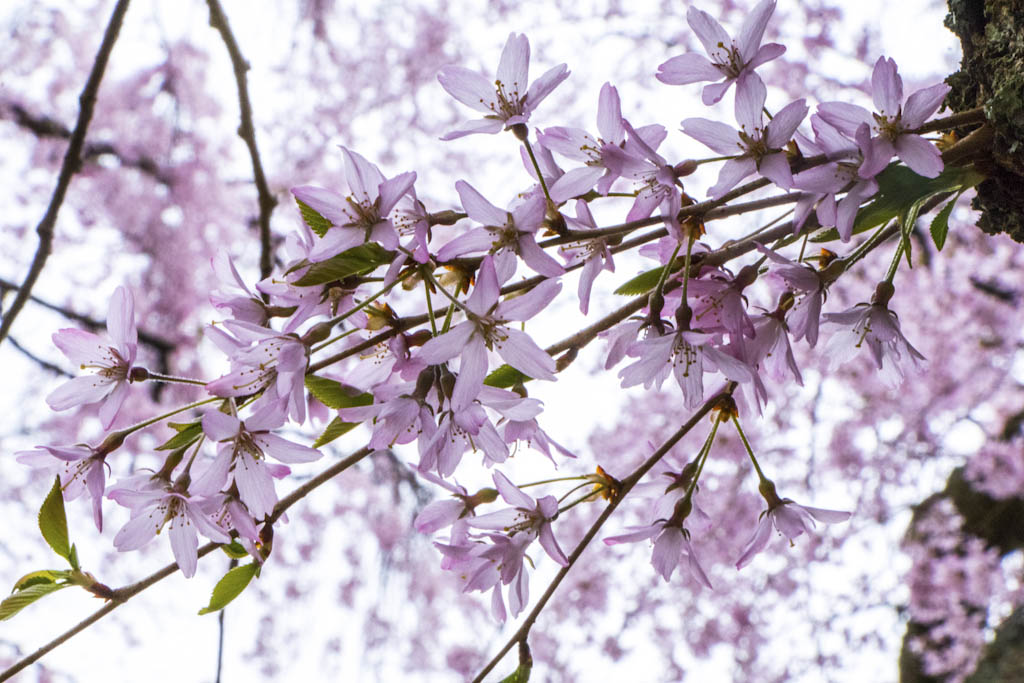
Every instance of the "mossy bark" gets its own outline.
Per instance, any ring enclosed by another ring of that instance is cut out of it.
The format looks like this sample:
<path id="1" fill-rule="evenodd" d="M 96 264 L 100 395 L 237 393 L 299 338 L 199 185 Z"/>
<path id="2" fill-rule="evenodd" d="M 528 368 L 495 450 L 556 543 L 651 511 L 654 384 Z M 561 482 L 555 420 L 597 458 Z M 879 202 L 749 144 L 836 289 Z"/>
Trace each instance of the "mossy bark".
<path id="1" fill-rule="evenodd" d="M 960 38 L 964 55 L 959 70 L 945 80 L 953 88 L 946 102 L 956 112 L 982 107 L 995 132 L 990 159 L 975 164 L 988 178 L 977 187 L 977 195 L 971 206 L 982 213 L 977 225 L 988 234 L 1008 233 L 1017 242 L 1024 242 L 1024 0 L 950 0 L 945 25 Z"/>

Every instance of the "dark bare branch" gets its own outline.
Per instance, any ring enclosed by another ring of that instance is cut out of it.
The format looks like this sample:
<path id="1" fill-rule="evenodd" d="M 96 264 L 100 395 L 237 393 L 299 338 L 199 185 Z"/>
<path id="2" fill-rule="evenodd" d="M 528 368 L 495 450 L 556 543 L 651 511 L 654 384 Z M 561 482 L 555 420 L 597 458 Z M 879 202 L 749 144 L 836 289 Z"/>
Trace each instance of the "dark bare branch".
<path id="1" fill-rule="evenodd" d="M 57 215 L 66 195 L 72 177 L 79 168 L 87 130 L 92 117 L 99 88 L 105 69 L 128 7 L 129 0 L 119 0 L 108 24 L 85 86 L 79 98 L 80 106 L 79 115 L 60 170 L 57 183 L 46 212 L 36 229 L 39 239 L 39 245 L 27 274 L 14 300 L 0 321 L 0 344 L 6 338 L 17 316 L 24 306 L 51 252 Z"/>
<path id="2" fill-rule="evenodd" d="M 270 216 L 278 201 L 269 190 L 256 141 L 251 102 L 249 98 L 246 73 L 250 66 L 243 56 L 231 30 L 226 16 L 218 0 L 207 0 L 210 13 L 210 25 L 220 33 L 230 56 L 236 80 L 240 106 L 241 122 L 237 132 L 247 146 L 252 163 L 255 182 L 258 194 L 260 240 L 261 244 L 260 261 L 261 278 L 267 278 L 272 272 L 272 261 L 270 227 Z"/>

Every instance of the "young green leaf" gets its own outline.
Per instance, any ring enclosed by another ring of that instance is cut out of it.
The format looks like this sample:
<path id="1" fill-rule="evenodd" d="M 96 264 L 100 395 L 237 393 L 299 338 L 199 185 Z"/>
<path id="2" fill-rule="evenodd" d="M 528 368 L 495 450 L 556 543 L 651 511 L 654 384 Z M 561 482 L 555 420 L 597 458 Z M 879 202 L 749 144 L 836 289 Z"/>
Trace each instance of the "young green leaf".
<path id="1" fill-rule="evenodd" d="M 59 477 L 57 477 L 53 486 L 44 501 L 38 515 L 38 522 L 41 533 L 44 539 L 57 554 L 64 558 L 69 560 L 71 551 L 63 498 Z"/>
<path id="2" fill-rule="evenodd" d="M 319 285 L 338 280 L 342 280 L 353 275 L 362 275 L 370 272 L 379 266 L 392 262 L 393 254 L 376 244 L 372 243 L 367 243 L 342 252 L 327 260 L 312 264 L 304 275 L 293 284 L 302 287 Z"/>
<path id="3" fill-rule="evenodd" d="M 941 251 L 945 243 L 948 232 L 948 222 L 952 211 L 957 201 L 962 193 L 962 190 L 950 200 L 936 215 L 932 221 L 930 227 L 930 232 L 937 249 Z"/>
<path id="4" fill-rule="evenodd" d="M 523 373 L 507 364 L 504 364 L 499 367 L 487 375 L 484 381 L 486 385 L 498 388 L 510 388 L 518 384 L 529 381 L 533 379 Z"/>
<path id="5" fill-rule="evenodd" d="M 156 447 L 155 450 L 171 450 L 188 447 L 198 439 L 203 433 L 202 426 L 200 421 L 184 424 L 171 424 L 170 426 L 179 432 L 161 445 Z"/>
<path id="6" fill-rule="evenodd" d="M 339 417 L 335 417 L 313 444 L 313 448 L 318 448 L 338 438 L 358 426 L 359 422 L 345 422 Z"/>
<path id="7" fill-rule="evenodd" d="M 214 587 L 209 605 L 197 612 L 201 615 L 218 611 L 222 609 L 244 591 L 259 568 L 256 562 L 236 567 L 228 571 L 225 575 Z"/>
<path id="8" fill-rule="evenodd" d="M 9 619 L 29 605 L 47 595 L 67 587 L 72 584 L 62 583 L 35 583 L 17 592 L 0 602 L 0 621 Z"/>
<path id="9" fill-rule="evenodd" d="M 24 590 L 30 586 L 44 584 L 53 584 L 59 581 L 67 581 L 72 572 L 68 570 L 38 570 L 25 575 L 16 581 L 12 592 L 16 592 Z"/>
<path id="10" fill-rule="evenodd" d="M 230 544 L 225 544 L 220 546 L 221 550 L 230 557 L 234 559 L 240 559 L 248 557 L 249 553 L 245 549 L 237 540 L 233 540 Z"/>
<path id="11" fill-rule="evenodd" d="M 519 666 L 514 672 L 500 681 L 499 683 L 528 683 L 532 667 L 524 664 Z"/>
<path id="12" fill-rule="evenodd" d="M 314 375 L 307 375 L 304 381 L 307 388 L 316 398 L 329 407 L 335 409 L 357 407 L 370 405 L 374 402 L 372 395 L 349 386 L 343 385 L 337 381 Z"/>
<path id="13" fill-rule="evenodd" d="M 332 226 L 331 222 L 308 205 L 296 198 L 295 200 L 297 204 L 304 222 L 320 237 L 324 237 L 327 231 Z"/>

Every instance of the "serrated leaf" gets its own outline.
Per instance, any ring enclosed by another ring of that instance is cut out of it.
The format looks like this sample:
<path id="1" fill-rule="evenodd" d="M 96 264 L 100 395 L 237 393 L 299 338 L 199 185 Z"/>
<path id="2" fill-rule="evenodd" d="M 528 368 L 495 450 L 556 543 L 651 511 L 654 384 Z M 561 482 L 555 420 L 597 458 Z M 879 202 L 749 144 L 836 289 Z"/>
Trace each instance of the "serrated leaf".
<path id="1" fill-rule="evenodd" d="M 930 232 L 937 249 L 941 251 L 945 243 L 948 232 L 948 222 L 955 204 L 963 192 L 961 191 L 950 200 L 936 215 L 933 219 L 930 226 Z"/>
<path id="2" fill-rule="evenodd" d="M 196 441 L 203 433 L 201 421 L 184 424 L 171 424 L 170 426 L 179 432 L 163 444 L 155 448 L 155 450 L 173 450 L 187 447 Z"/>
<path id="3" fill-rule="evenodd" d="M 8 620 L 29 605 L 49 594 L 65 588 L 72 584 L 46 583 L 37 583 L 17 592 L 0 602 L 0 620 Z"/>
<path id="4" fill-rule="evenodd" d="M 358 426 L 359 422 L 345 422 L 339 417 L 335 417 L 322 434 L 317 439 L 313 444 L 313 448 L 318 448 L 338 438 Z"/>
<path id="5" fill-rule="evenodd" d="M 331 222 L 320 214 L 307 204 L 296 198 L 295 200 L 297 204 L 304 222 L 321 238 L 325 235 L 328 229 L 332 226 Z"/>
<path id="6" fill-rule="evenodd" d="M 312 264 L 304 275 L 292 284 L 303 287 L 319 285 L 339 280 L 355 275 L 362 275 L 370 272 L 381 265 L 390 263 L 393 259 L 393 254 L 374 243 L 366 243 L 336 255 L 328 260 Z"/>
<path id="7" fill-rule="evenodd" d="M 316 398 L 329 407 L 335 409 L 359 407 L 373 404 L 372 395 L 341 383 L 337 381 L 314 375 L 306 375 L 305 384 L 307 388 Z"/>
<path id="8" fill-rule="evenodd" d="M 68 579 L 71 573 L 69 570 L 38 570 L 25 575 L 16 581 L 12 592 L 22 591 L 31 586 L 45 584 L 53 584 L 59 581 Z"/>
<path id="9" fill-rule="evenodd" d="M 201 615 L 207 614 L 221 610 L 245 590 L 258 569 L 258 565 L 255 562 L 230 569 L 213 589 L 209 605 L 197 613 Z"/>
<path id="10" fill-rule="evenodd" d="M 237 540 L 233 540 L 230 544 L 225 544 L 220 546 L 221 550 L 230 557 L 237 559 L 241 559 L 249 556 L 249 554 L 241 544 Z"/>
<path id="11" fill-rule="evenodd" d="M 42 505 L 38 515 L 38 523 L 43 538 L 58 555 L 70 561 L 71 548 L 69 538 L 63 497 L 59 477 L 57 477 L 54 484 Z"/>
<path id="12" fill-rule="evenodd" d="M 525 382 L 530 381 L 532 378 L 507 364 L 503 364 L 485 377 L 484 384 L 498 388 L 510 388 L 518 384 Z"/>

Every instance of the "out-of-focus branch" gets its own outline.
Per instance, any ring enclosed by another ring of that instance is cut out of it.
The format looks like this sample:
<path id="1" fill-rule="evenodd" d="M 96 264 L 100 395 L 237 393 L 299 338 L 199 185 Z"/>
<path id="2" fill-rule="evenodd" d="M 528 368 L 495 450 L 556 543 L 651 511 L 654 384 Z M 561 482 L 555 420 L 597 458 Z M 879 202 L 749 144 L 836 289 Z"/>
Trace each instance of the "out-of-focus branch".
<path id="1" fill-rule="evenodd" d="M 129 0 L 118 0 L 104 35 L 85 86 L 79 98 L 80 106 L 79 115 L 60 170 L 57 183 L 46 212 L 36 229 L 39 239 L 39 245 L 27 274 L 12 304 L 3 314 L 0 324 L 0 344 L 6 338 L 17 316 L 26 302 L 52 250 L 55 223 L 72 177 L 79 168 L 86 134 L 94 109 L 98 91 L 105 69 L 128 7 Z"/>
<path id="2" fill-rule="evenodd" d="M 0 673 L 0 682 L 5 681 L 40 659 L 48 653 L 105 616 L 137 594 L 178 571 L 178 563 L 170 563 L 158 571 L 137 582 L 113 591 L 113 596 L 104 606 L 64 633 Z M 323 472 L 296 489 L 277 503 L 267 523 L 272 524 L 293 505 L 319 486 L 338 475 L 370 454 L 372 449 L 364 447 L 329 467 Z M 198 548 L 198 556 L 200 559 L 222 545 L 220 543 L 210 542 Z"/>
<path id="3" fill-rule="evenodd" d="M 19 343 L 14 337 L 9 337 L 8 340 L 13 347 L 31 360 L 45 369 L 59 375 L 70 378 L 74 377 L 74 375 L 64 370 L 56 365 L 38 357 Z"/>
<path id="4" fill-rule="evenodd" d="M 232 64 L 237 85 L 240 108 L 241 122 L 237 132 L 247 145 L 253 168 L 254 178 L 258 194 L 260 240 L 261 244 L 260 261 L 261 278 L 267 278 L 272 272 L 272 262 L 270 224 L 270 218 L 277 201 L 270 191 L 264 173 L 256 140 L 251 104 L 248 93 L 246 73 L 250 66 L 243 56 L 231 30 L 226 16 L 218 0 L 207 0 L 210 13 L 210 25 L 219 32 L 228 51 Z"/>
<path id="5" fill-rule="evenodd" d="M 117 148 L 114 144 L 107 142 L 89 142 L 84 145 L 81 156 L 82 161 L 89 161 L 105 155 L 114 156 L 123 167 L 132 168 L 154 179 L 165 186 L 172 184 L 173 176 L 149 156 L 132 156 Z M 40 138 L 71 139 L 72 131 L 55 119 L 43 115 L 33 114 L 20 103 L 8 101 L 0 101 L 0 118 L 8 118 L 17 125 L 31 132 Z"/>
<path id="6" fill-rule="evenodd" d="M 93 330 L 103 329 L 107 326 L 105 321 L 95 319 L 62 306 L 50 303 L 31 294 L 28 298 L 33 302 L 43 307 L 58 313 L 71 320 L 79 323 Z M 139 340 L 145 344 L 152 347 L 161 354 L 171 353 L 177 347 L 174 343 L 161 337 L 139 329 L 138 334 Z M 19 286 L 0 277 L 0 294 L 6 290 L 19 290 Z"/>

